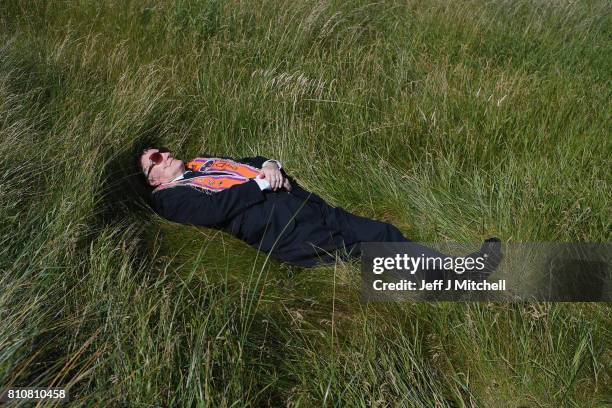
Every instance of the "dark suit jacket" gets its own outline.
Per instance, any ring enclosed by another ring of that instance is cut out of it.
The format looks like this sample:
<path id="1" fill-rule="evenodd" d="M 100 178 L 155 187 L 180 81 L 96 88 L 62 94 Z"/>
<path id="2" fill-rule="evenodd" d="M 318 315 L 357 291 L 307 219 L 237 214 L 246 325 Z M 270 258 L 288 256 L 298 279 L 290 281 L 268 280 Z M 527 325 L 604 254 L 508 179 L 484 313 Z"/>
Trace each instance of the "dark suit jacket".
<path id="1" fill-rule="evenodd" d="M 344 242 L 341 236 L 330 235 L 323 221 L 332 209 L 324 200 L 315 194 L 305 190 L 283 171 L 283 175 L 289 179 L 293 187 L 291 193 L 283 189 L 276 191 L 261 191 L 256 182 L 250 181 L 219 192 L 210 194 L 189 186 L 180 186 L 164 189 L 152 194 L 152 204 L 156 212 L 165 218 L 175 222 L 216 228 L 221 229 L 243 240 L 254 247 L 267 252 L 272 251 L 272 255 L 281 260 L 301 266 L 312 266 L 321 261 L 321 254 L 314 250 L 312 244 L 324 246 L 326 251 L 342 246 Z M 235 160 L 259 168 L 268 159 L 260 156 Z M 199 172 L 190 172 L 186 177 L 199 175 Z"/>

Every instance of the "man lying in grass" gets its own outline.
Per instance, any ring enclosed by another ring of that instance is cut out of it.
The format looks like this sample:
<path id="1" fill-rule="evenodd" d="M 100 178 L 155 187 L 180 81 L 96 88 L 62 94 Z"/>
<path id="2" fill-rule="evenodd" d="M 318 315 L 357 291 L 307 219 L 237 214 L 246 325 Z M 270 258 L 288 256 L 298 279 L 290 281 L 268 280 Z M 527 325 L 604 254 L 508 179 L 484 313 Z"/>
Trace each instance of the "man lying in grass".
<path id="1" fill-rule="evenodd" d="M 409 242 L 395 226 L 348 213 L 341 208 L 331 206 L 318 196 L 301 188 L 284 170 L 279 162 L 259 156 L 240 159 L 213 157 L 197 157 L 186 163 L 174 157 L 167 148 L 146 147 L 137 160 L 149 186 L 154 188 L 151 197 L 154 210 L 163 217 L 174 222 L 218 228 L 227 232 L 281 261 L 300 266 L 309 267 L 322 263 L 333 263 L 342 248 L 352 258 L 360 257 L 360 242 Z M 490 261 L 485 271 L 489 273 L 495 269 L 501 258 L 499 240 L 494 238 L 485 241 L 480 251 L 470 256 L 483 256 Z M 418 246 L 418 255 L 447 257 L 425 246 Z M 445 271 L 427 270 L 427 280 L 442 279 Z"/>

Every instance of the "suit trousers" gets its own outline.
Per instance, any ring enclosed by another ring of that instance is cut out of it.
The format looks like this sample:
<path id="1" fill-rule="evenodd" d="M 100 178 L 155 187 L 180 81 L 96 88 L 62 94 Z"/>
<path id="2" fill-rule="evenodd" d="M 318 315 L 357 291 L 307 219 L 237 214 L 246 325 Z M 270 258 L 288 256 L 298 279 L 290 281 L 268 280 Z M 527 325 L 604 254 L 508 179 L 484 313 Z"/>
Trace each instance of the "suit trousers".
<path id="1" fill-rule="evenodd" d="M 279 259 L 292 264 L 308 267 L 336 262 L 336 256 L 343 260 L 358 260 L 361 256 L 361 242 L 411 242 L 408 238 L 403 235 L 398 228 L 391 224 L 352 214 L 339 207 L 333 207 L 325 203 L 306 201 L 294 215 L 295 228 L 279 242 L 278 246 L 272 249 L 273 255 Z M 446 255 L 424 246 L 412 243 L 409 248 L 413 256 L 446 257 Z M 441 270 L 416 271 L 418 272 L 408 278 L 418 278 L 430 281 L 445 278 L 445 272 Z"/>
<path id="2" fill-rule="evenodd" d="M 344 259 L 358 259 L 361 255 L 361 242 L 411 242 L 397 228 L 391 224 L 352 214 L 339 207 L 333 207 L 325 203 L 306 201 L 294 213 L 295 228 L 281 239 L 276 247 L 272 249 L 274 255 L 284 261 L 305 266 L 314 266 L 319 263 L 327 263 L 334 262 L 336 254 Z M 424 251 L 430 255 L 439 254 L 431 249 L 423 247 Z"/>

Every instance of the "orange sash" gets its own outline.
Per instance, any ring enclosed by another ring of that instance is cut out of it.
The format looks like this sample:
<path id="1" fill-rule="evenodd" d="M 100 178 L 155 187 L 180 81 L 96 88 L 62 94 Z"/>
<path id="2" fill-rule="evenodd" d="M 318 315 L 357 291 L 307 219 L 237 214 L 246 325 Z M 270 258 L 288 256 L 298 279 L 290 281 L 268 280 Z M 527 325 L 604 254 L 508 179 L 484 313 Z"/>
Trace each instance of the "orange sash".
<path id="1" fill-rule="evenodd" d="M 217 192 L 246 182 L 260 174 L 260 170 L 252 166 L 234 161 L 229 159 L 211 158 L 195 158 L 185 165 L 186 169 L 201 172 L 207 174 L 187 179 L 183 179 L 173 182 L 163 184 L 157 187 L 153 192 L 154 193 L 160 190 L 181 185 L 189 185 L 205 189 L 207 193 Z"/>

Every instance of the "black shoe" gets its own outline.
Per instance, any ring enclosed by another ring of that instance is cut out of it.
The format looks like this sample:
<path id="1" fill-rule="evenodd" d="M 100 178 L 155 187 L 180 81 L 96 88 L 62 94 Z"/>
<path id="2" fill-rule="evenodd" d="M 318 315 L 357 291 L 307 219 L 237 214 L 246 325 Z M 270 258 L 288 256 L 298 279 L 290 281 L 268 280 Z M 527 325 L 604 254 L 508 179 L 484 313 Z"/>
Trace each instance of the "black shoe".
<path id="1" fill-rule="evenodd" d="M 491 237 L 493 238 L 486 239 L 484 243 L 482 244 L 480 252 L 484 254 L 487 258 L 488 266 L 491 273 L 497 269 L 503 258 L 503 254 L 501 250 L 501 243 L 500 239 L 496 237 Z"/>
<path id="2" fill-rule="evenodd" d="M 471 257 L 480 257 L 484 258 L 484 268 L 482 269 L 475 268 L 471 271 L 467 271 L 464 275 L 464 279 L 469 279 L 480 282 L 487 279 L 498 267 L 503 258 L 503 254 L 501 250 L 501 242 L 499 238 L 494 237 L 486 239 L 482 245 L 480 250 L 469 255 Z"/>

